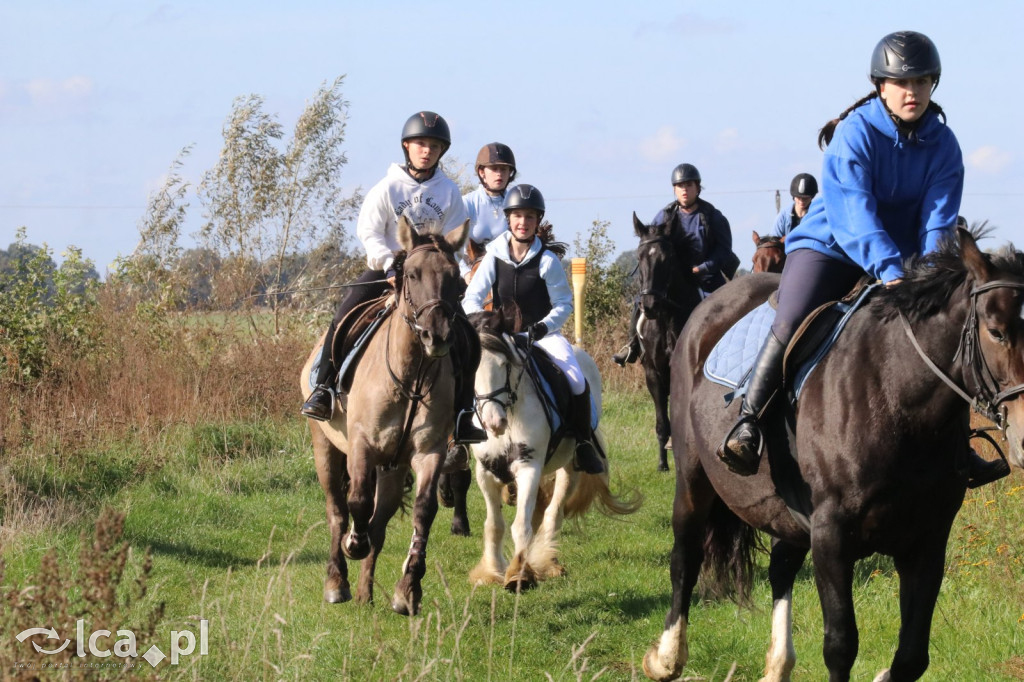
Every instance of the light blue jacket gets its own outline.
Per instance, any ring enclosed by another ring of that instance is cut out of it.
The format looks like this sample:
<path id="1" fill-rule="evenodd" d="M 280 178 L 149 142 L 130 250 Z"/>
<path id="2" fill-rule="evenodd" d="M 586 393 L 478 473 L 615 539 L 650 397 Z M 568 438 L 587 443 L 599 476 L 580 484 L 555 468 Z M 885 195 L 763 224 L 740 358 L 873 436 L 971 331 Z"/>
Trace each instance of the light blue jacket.
<path id="1" fill-rule="evenodd" d="M 873 277 L 887 283 L 903 276 L 903 259 L 935 250 L 940 240 L 951 234 L 959 211 L 963 191 L 964 169 L 960 147 L 953 133 L 933 111 L 926 112 L 911 139 L 900 133 L 880 98 L 876 97 L 854 110 L 837 126 L 834 138 L 824 152 L 822 192 L 812 201 L 808 213 L 786 239 L 787 254 L 802 248 L 808 248 L 860 267 Z"/>

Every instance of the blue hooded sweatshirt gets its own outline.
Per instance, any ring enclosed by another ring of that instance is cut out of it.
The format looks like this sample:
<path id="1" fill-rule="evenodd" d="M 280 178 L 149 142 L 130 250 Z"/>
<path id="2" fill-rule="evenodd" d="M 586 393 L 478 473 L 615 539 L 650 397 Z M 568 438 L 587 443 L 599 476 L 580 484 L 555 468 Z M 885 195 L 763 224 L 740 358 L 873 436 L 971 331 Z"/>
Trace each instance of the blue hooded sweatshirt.
<path id="1" fill-rule="evenodd" d="M 824 152 L 822 191 L 813 201 L 805 217 L 786 239 L 787 254 L 802 248 L 808 248 L 861 268 L 874 278 L 887 282 L 903 277 L 903 261 L 908 257 L 933 251 L 943 237 L 951 235 L 959 211 L 963 189 L 964 169 L 960 147 L 953 133 L 934 111 L 926 111 L 911 139 L 900 133 L 880 98 L 875 97 L 851 112 L 837 127 L 833 139 Z"/>

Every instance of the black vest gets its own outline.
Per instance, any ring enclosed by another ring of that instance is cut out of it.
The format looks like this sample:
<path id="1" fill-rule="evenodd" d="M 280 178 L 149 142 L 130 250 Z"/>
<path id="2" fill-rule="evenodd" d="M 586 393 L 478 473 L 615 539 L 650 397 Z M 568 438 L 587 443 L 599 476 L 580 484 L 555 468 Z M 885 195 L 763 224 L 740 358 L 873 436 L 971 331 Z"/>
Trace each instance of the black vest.
<path id="1" fill-rule="evenodd" d="M 547 286 L 540 272 L 540 263 L 545 250 L 543 246 L 537 255 L 518 268 L 499 258 L 495 258 L 495 278 L 492 287 L 493 306 L 497 310 L 510 303 L 518 305 L 524 328 L 544 319 L 550 312 L 552 307 Z"/>

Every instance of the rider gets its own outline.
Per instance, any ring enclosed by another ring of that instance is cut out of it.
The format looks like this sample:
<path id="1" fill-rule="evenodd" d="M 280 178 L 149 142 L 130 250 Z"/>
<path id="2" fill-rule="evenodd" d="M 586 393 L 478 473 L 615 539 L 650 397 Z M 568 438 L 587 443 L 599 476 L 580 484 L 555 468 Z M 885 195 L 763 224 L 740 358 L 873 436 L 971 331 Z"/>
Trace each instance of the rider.
<path id="1" fill-rule="evenodd" d="M 482 147 L 477 156 L 475 170 L 481 186 L 462 197 L 471 222 L 469 238 L 481 245 L 486 245 L 504 232 L 507 228 L 502 210 L 507 187 L 514 179 L 517 172 L 514 154 L 508 146 L 499 142 L 492 142 Z M 463 260 L 460 264 L 460 270 L 467 283 L 470 277 L 471 264 Z"/>
<path id="2" fill-rule="evenodd" d="M 547 353 L 568 379 L 573 396 L 571 410 L 571 424 L 577 440 L 575 455 L 577 468 L 587 473 L 598 474 L 604 472 L 604 465 L 593 443 L 590 388 L 577 361 L 572 347 L 560 330 L 573 310 L 572 291 L 558 256 L 548 246 L 551 237 L 549 224 L 541 225 L 545 210 L 544 199 L 539 190 L 529 184 L 520 184 L 508 190 L 504 203 L 507 231 L 490 243 L 479 268 L 469 284 L 464 301 L 465 310 L 469 313 L 482 311 L 485 299 L 492 295 L 495 309 L 500 309 L 503 303 L 513 303 L 518 307 L 522 320 L 522 328 L 528 330 L 529 337 Z"/>
<path id="3" fill-rule="evenodd" d="M 771 235 L 785 240 L 786 236 L 796 227 L 807 213 L 811 201 L 818 192 L 818 184 L 813 175 L 806 173 L 799 173 L 792 179 L 790 191 L 793 202 L 788 210 L 784 210 L 779 213 L 772 229 Z"/>
<path id="4" fill-rule="evenodd" d="M 383 295 L 392 287 L 395 275 L 392 266 L 396 253 L 401 250 L 396 233 L 399 216 L 404 214 L 414 226 L 420 227 L 429 221 L 440 221 L 444 234 L 462 225 L 467 217 L 457 186 L 439 167 L 440 160 L 451 144 L 449 127 L 444 118 L 434 112 L 422 111 L 411 116 L 404 125 L 401 138 L 405 164 L 391 164 L 385 177 L 368 192 L 361 207 L 357 223 L 357 234 L 367 255 L 368 269 L 353 282 L 338 308 L 330 326 L 320 359 L 315 388 L 300 410 L 304 416 L 321 421 L 331 420 L 334 407 L 334 383 L 337 371 L 333 361 L 331 340 L 338 323 L 358 305 Z M 463 367 L 456 392 L 456 442 L 483 442 L 487 433 L 472 424 L 474 368 Z"/>
<path id="5" fill-rule="evenodd" d="M 722 213 L 709 202 L 699 197 L 702 188 L 700 172 L 690 163 L 681 163 L 673 169 L 671 179 L 676 199 L 666 206 L 655 216 L 653 224 L 671 223 L 674 230 L 681 230 L 693 240 L 695 248 L 700 255 L 700 264 L 691 266 L 692 273 L 699 278 L 703 297 L 723 285 L 727 278 L 732 278 L 739 264 L 739 260 L 732 251 L 732 237 L 729 222 Z M 614 362 L 623 367 L 628 363 L 633 363 L 639 358 L 641 349 L 636 330 L 641 309 L 638 304 L 634 304 L 630 327 L 629 341 L 622 351 L 612 356 Z"/>
<path id="6" fill-rule="evenodd" d="M 807 215 L 786 239 L 787 260 L 780 281 L 776 317 L 756 359 L 738 420 L 717 453 L 737 474 L 750 475 L 758 470 L 762 437 L 757 421 L 782 383 L 783 355 L 799 324 L 815 307 L 845 295 L 865 273 L 891 287 L 900 284 L 905 258 L 934 251 L 941 239 L 951 237 L 961 200 L 964 177 L 961 149 L 940 108 L 931 98 L 941 74 L 940 58 L 933 42 L 920 32 L 902 31 L 884 36 L 871 56 L 870 79 L 875 89 L 821 129 L 818 142 L 824 150 L 822 194 L 812 202 Z M 972 452 L 970 463 L 971 486 L 978 486 L 1004 476 L 1005 461 L 988 462 Z"/>

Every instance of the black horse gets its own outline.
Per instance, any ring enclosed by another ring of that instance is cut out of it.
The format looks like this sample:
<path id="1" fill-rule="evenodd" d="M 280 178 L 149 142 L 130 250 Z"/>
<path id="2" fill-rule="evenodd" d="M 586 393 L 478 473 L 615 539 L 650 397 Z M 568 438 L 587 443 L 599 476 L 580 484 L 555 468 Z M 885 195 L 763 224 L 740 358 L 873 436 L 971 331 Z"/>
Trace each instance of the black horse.
<path id="1" fill-rule="evenodd" d="M 701 299 L 699 287 L 691 268 L 697 257 L 694 243 L 670 223 L 645 225 L 633 214 L 634 230 L 640 241 L 637 249 L 638 267 L 641 291 L 638 304 L 641 315 L 637 329 L 631 329 L 630 333 L 638 333 L 642 349 L 640 360 L 645 374 L 646 384 L 654 402 L 656 418 L 656 432 L 659 448 L 659 471 L 669 471 L 666 446 L 670 435 L 669 414 L 669 364 L 677 338 L 685 323 Z"/>
<path id="2" fill-rule="evenodd" d="M 959 248 L 953 241 L 910 266 L 901 285 L 876 292 L 866 306 L 854 314 L 840 339 L 804 384 L 796 416 L 795 438 L 799 470 L 810 494 L 809 532 L 789 511 L 778 493 L 783 462 L 776 448 L 766 454 L 756 475 L 744 478 L 729 472 L 714 453 L 736 417 L 736 407 L 723 408 L 724 388 L 705 379 L 701 368 L 713 345 L 738 318 L 765 300 L 778 285 L 777 275 L 759 274 L 739 278 L 708 298 L 685 327 L 672 360 L 672 429 L 677 476 L 673 516 L 674 544 L 671 557 L 672 602 L 662 635 L 645 656 L 643 666 L 648 677 L 661 681 L 678 677 L 687 660 L 687 631 L 691 595 L 707 553 L 711 578 L 729 573 L 741 597 L 749 593 L 755 527 L 774 536 L 768 574 L 774 601 L 770 650 L 767 655 L 765 680 L 788 680 L 795 663 L 790 621 L 792 586 L 807 553 L 811 551 L 824 624 L 824 660 L 831 682 L 848 680 L 859 646 L 852 591 L 855 561 L 875 553 L 892 556 L 900 578 L 901 631 L 891 666 L 877 675 L 876 682 L 916 680 L 926 671 L 931 620 L 942 578 L 948 534 L 965 495 L 970 400 L 1001 427 L 1013 465 L 1024 468 L 1024 399 L 1019 397 L 1024 379 L 1024 254 L 1009 249 L 992 257 L 980 252 L 971 233 L 959 230 Z"/>

